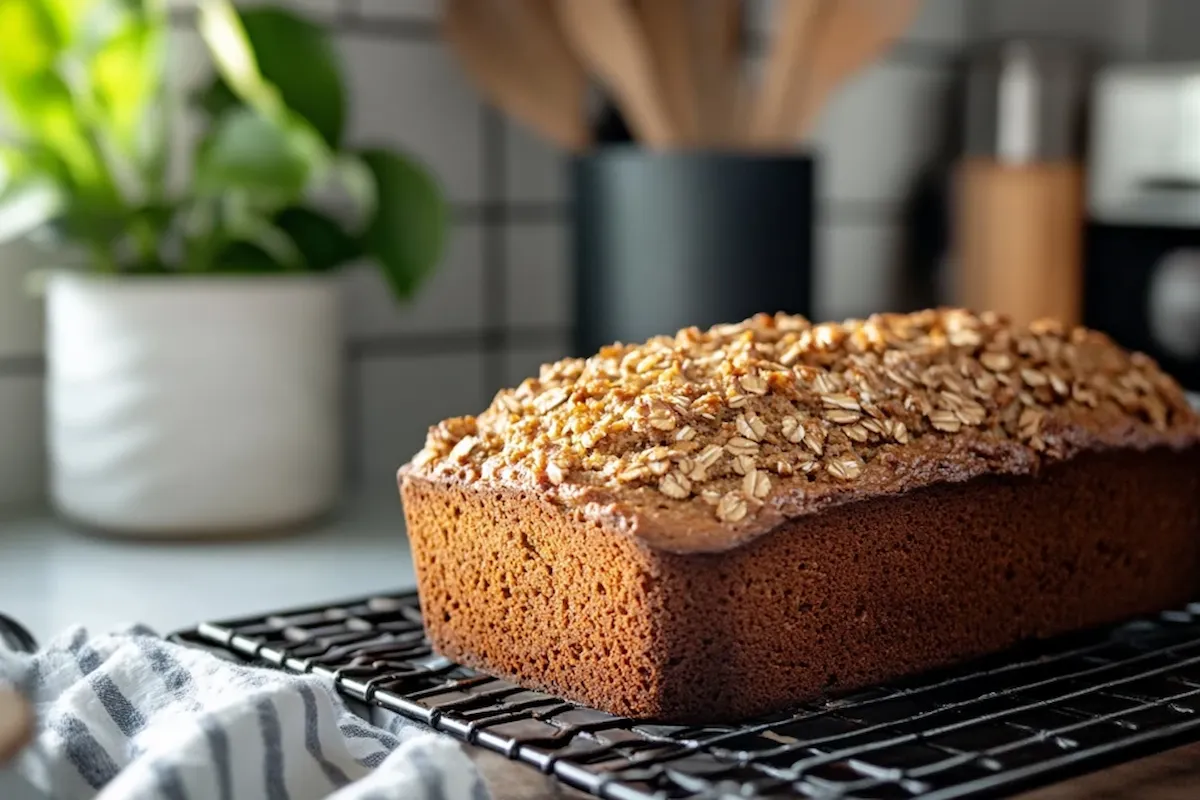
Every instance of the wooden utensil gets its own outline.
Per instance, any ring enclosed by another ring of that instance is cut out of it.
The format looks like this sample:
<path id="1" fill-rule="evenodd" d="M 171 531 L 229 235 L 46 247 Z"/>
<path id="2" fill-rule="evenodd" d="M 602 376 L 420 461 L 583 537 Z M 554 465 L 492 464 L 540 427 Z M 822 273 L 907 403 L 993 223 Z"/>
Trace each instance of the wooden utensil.
<path id="1" fill-rule="evenodd" d="M 701 137 L 700 111 L 695 68 L 698 54 L 695 49 L 693 32 L 689 23 L 690 10 L 693 0 L 639 0 L 637 6 L 638 14 L 656 71 L 657 79 L 667 114 L 682 144 L 698 144 Z"/>
<path id="2" fill-rule="evenodd" d="M 822 12 L 810 59 L 807 78 L 794 88 L 796 100 L 789 100 L 782 124 L 801 138 L 810 136 L 816 121 L 832 94 L 843 82 L 876 59 L 902 34 L 913 18 L 920 4 L 919 0 L 825 0 L 830 6 Z"/>
<path id="3" fill-rule="evenodd" d="M 29 704 L 23 696 L 10 689 L 0 688 L 0 767 L 10 760 L 28 743 L 33 731 L 33 714 Z"/>
<path id="4" fill-rule="evenodd" d="M 757 99 L 753 107 L 749 135 L 751 143 L 761 146 L 789 146 L 795 143 L 797 133 L 795 120 L 798 115 L 796 110 L 789 110 L 789 103 L 796 105 L 804 100 L 805 60 L 811 57 L 810 51 L 825 3 L 821 0 L 779 0 L 776 5 L 775 32 L 768 54 Z"/>
<path id="5" fill-rule="evenodd" d="M 553 81 L 557 87 L 555 97 L 571 105 L 577 120 L 582 113 L 588 89 L 588 76 L 566 39 L 559 22 L 554 0 L 483 0 L 487 2 L 496 2 L 502 12 L 506 13 L 513 44 L 525 57 L 533 69 L 547 74 L 543 77 Z"/>
<path id="6" fill-rule="evenodd" d="M 697 144 L 700 139 L 700 112 L 695 70 L 696 55 L 688 21 L 690 0 L 637 0 L 637 12 L 655 69 L 667 114 L 682 144 Z"/>
<path id="7" fill-rule="evenodd" d="M 631 125 L 643 142 L 652 147 L 671 146 L 679 141 L 663 102 L 648 44 L 635 12 L 622 0 L 559 0 L 557 7 L 562 27 L 580 59 L 608 86 Z"/>
<path id="8" fill-rule="evenodd" d="M 735 142 L 740 128 L 739 95 L 741 64 L 740 34 L 742 5 L 739 0 L 693 0 L 696 64 L 698 85 L 702 87 L 700 113 L 702 137 L 707 145 L 730 145 Z"/>
<path id="9" fill-rule="evenodd" d="M 442 32 L 474 83 L 492 102 L 523 123 L 564 148 L 577 151 L 585 148 L 590 140 L 583 112 L 587 86 L 585 75 L 554 27 L 549 26 L 558 18 L 539 9 L 537 2 L 518 3 L 504 13 L 489 0 L 446 0 Z"/>

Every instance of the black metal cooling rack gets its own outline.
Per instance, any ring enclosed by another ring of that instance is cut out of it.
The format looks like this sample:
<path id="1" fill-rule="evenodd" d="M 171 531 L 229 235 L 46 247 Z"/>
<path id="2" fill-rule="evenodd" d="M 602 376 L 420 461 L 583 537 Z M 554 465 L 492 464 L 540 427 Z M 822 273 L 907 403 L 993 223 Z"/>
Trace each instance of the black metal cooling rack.
<path id="1" fill-rule="evenodd" d="M 889 798 L 958 798 L 995 796 L 1087 772 L 1200 737 L 1200 604 L 1116 627 L 1042 642 L 964 667 L 805 705 L 789 713 L 742 725 L 671 726 L 622 719 L 483 675 L 434 654 L 425 638 L 416 594 L 397 594 L 201 626 L 175 636 L 177 641 L 218 650 L 229 656 L 329 677 L 346 696 L 399 714 L 551 774 L 570 786 L 609 800 L 740 797 Z"/>

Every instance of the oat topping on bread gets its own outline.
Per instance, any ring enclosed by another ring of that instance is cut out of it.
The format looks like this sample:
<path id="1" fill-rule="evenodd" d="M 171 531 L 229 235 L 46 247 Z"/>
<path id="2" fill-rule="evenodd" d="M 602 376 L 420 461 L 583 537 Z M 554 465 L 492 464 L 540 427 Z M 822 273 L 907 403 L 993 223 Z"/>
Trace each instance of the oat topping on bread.
<path id="1" fill-rule="evenodd" d="M 733 525 L 753 517 L 780 492 L 830 494 L 907 470 L 920 453 L 949 452 L 950 446 L 1029 465 L 1068 457 L 1085 446 L 1161 444 L 1172 436 L 1194 439 L 1200 427 L 1179 386 L 1145 355 L 1123 351 L 1101 333 L 1046 321 L 1017 329 L 1001 316 L 949 309 L 816 325 L 799 316 L 767 315 L 702 331 L 693 327 L 637 345 L 612 345 L 589 359 L 568 359 L 544 366 L 539 376 L 498 394 L 482 415 L 449 419 L 433 428 L 411 468 L 430 476 L 536 485 L 562 494 L 633 491 L 674 504 L 703 504 L 717 521 Z"/>
<path id="2" fill-rule="evenodd" d="M 1124 620 L 1188 603 L 1200 587 L 1200 423 L 1177 385 L 1146 357 L 1126 352 L 1098 333 L 1043 323 L 1020 329 L 993 315 L 941 310 L 816 326 L 794 316 L 771 316 L 605 349 L 591 358 L 553 363 L 515 389 L 501 392 L 482 415 L 448 420 L 431 430 L 426 447 L 398 476 L 427 633 L 440 655 L 520 685 L 620 715 L 705 726 L 774 712 L 828 692 L 854 689 L 998 651 L 1021 641 Z"/>

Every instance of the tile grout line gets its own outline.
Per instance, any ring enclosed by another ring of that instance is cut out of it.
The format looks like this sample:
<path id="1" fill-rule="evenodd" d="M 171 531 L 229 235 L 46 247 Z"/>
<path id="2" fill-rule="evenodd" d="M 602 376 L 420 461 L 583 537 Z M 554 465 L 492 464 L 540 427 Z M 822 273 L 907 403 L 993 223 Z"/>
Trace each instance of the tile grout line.
<path id="1" fill-rule="evenodd" d="M 990 17 L 990 10 L 985 2 L 972 2 L 967 5 L 964 23 L 964 38 L 967 43 L 987 39 Z"/>
<path id="2" fill-rule="evenodd" d="M 37 354 L 27 354 L 29 355 L 0 356 L 0 378 L 19 377 L 39 377 L 44 376 L 46 369 L 45 356 Z"/>
<path id="3" fill-rule="evenodd" d="M 417 16 L 397 17 L 377 17 L 363 12 L 358 0 L 340 0 L 335 12 L 324 24 L 334 33 L 368 38 L 425 43 L 434 43 L 440 39 L 439 20 Z M 879 60 L 880 64 L 929 68 L 943 68 L 949 66 L 960 55 L 960 44 L 952 42 L 937 42 L 917 39 L 900 41 Z M 173 25 L 183 27 L 195 26 L 195 10 L 191 8 L 177 8 L 170 11 L 170 20 Z M 746 51 L 750 56 L 759 53 L 764 49 L 766 33 L 751 31 L 746 34 Z"/>
<path id="4" fill-rule="evenodd" d="M 337 5 L 337 11 L 334 18 L 337 24 L 346 24 L 352 21 L 359 21 L 362 17 L 361 0 L 338 0 Z"/>
<path id="5" fill-rule="evenodd" d="M 455 222 L 488 224 L 519 223 L 531 224 L 561 222 L 566 220 L 570 210 L 570 201 L 523 201 L 513 202 L 485 200 L 478 202 L 462 202 L 453 204 L 451 210 Z"/>

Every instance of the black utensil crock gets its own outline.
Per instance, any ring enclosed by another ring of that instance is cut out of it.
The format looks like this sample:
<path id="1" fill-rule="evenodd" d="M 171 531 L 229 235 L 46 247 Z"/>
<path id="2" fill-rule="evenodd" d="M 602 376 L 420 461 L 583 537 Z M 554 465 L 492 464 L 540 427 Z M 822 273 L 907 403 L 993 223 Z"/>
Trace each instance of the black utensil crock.
<path id="1" fill-rule="evenodd" d="M 635 342 L 688 327 L 739 321 L 759 312 L 785 311 L 810 316 L 812 269 L 815 160 L 804 154 L 761 155 L 734 153 L 649 151 L 630 146 L 614 146 L 576 158 L 572 166 L 574 197 L 575 330 L 574 351 L 583 357 L 614 341 Z"/>

